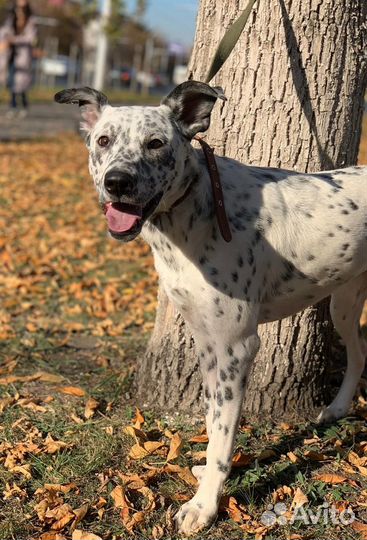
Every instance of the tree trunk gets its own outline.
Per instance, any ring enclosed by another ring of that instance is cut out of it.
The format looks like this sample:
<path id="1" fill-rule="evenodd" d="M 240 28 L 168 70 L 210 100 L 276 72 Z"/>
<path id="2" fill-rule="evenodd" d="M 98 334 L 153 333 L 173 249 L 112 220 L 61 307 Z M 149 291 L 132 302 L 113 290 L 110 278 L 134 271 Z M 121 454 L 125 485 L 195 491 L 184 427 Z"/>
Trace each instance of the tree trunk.
<path id="1" fill-rule="evenodd" d="M 367 15 L 367 3 L 363 0 L 309 0 L 303 3 L 286 0 L 275 2 L 264 0 L 253 10 L 244 32 L 228 60 L 212 83 L 223 87 L 229 101 L 215 107 L 210 130 L 206 139 L 214 147 L 217 154 L 229 156 L 248 164 L 288 168 L 303 171 L 316 171 L 348 166 L 357 162 L 367 76 L 365 20 Z M 262 347 L 256 359 L 248 385 L 244 404 L 246 412 L 263 415 L 285 413 L 311 414 L 328 399 L 328 362 L 330 358 L 331 326 L 328 313 L 328 301 L 291 318 L 259 327 Z M 139 366 L 138 379 L 141 397 L 151 406 L 158 403 L 161 407 L 195 410 L 201 388 L 191 372 L 198 371 L 198 362 L 194 354 L 191 338 L 181 318 L 174 314 L 161 291 L 155 331 L 147 354 Z M 204 80 L 213 54 L 224 32 L 246 5 L 248 1 L 201 0 L 190 75 L 194 80 Z"/>

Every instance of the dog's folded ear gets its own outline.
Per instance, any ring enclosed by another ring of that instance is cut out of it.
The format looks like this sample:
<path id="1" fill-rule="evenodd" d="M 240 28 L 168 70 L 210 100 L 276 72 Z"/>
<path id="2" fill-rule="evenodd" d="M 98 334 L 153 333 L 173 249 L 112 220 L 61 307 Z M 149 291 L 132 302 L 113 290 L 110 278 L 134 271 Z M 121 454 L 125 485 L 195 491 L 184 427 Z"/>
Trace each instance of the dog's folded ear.
<path id="1" fill-rule="evenodd" d="M 190 139 L 194 137 L 197 133 L 205 131 L 209 128 L 211 112 L 217 99 L 227 100 L 221 87 L 212 87 L 205 83 L 190 80 L 183 83 L 178 86 L 167 96 L 160 103 L 169 107 L 172 111 L 175 119 L 179 125 L 181 130 L 186 137 Z"/>
<path id="2" fill-rule="evenodd" d="M 103 93 L 88 87 L 84 87 L 82 88 L 75 88 L 63 90 L 57 93 L 54 97 L 55 101 L 59 103 L 74 104 L 79 105 L 83 121 L 80 128 L 88 132 L 92 129 L 100 116 L 103 107 L 108 105 L 108 99 Z"/>

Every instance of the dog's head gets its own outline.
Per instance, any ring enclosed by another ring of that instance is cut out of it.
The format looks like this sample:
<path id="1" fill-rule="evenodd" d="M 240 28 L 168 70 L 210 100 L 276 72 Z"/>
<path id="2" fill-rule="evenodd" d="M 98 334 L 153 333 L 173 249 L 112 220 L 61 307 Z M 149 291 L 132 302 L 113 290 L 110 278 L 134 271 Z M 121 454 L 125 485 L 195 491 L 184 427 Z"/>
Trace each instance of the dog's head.
<path id="1" fill-rule="evenodd" d="M 139 234 L 144 223 L 149 217 L 161 211 L 166 211 L 175 200 L 179 198 L 189 181 L 187 169 L 191 147 L 190 141 L 198 133 L 209 129 L 211 110 L 218 98 L 225 99 L 222 90 L 199 82 L 187 81 L 177 87 L 165 98 L 158 107 L 112 107 L 104 94 L 90 88 L 69 89 L 56 93 L 55 100 L 59 103 L 75 103 L 79 105 L 82 118 L 81 129 L 85 132 L 87 145 L 89 152 L 89 167 L 99 194 L 100 202 L 105 211 L 110 232 L 113 237 L 125 241 L 131 240 Z"/>

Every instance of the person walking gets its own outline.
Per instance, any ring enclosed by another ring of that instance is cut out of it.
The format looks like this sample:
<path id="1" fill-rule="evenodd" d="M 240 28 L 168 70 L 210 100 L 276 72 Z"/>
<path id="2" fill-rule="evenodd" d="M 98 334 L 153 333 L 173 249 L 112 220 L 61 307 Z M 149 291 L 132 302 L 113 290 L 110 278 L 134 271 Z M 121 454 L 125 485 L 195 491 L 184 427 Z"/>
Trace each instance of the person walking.
<path id="1" fill-rule="evenodd" d="M 23 118 L 27 115 L 29 103 L 27 93 L 32 81 L 32 50 L 36 37 L 36 28 L 29 0 L 15 0 L 8 19 L 0 30 L 0 68 L 1 74 L 0 79 L 5 80 L 10 93 L 10 107 L 6 117 L 13 118 L 17 116 Z M 18 110 L 19 98 L 21 99 L 22 109 Z"/>

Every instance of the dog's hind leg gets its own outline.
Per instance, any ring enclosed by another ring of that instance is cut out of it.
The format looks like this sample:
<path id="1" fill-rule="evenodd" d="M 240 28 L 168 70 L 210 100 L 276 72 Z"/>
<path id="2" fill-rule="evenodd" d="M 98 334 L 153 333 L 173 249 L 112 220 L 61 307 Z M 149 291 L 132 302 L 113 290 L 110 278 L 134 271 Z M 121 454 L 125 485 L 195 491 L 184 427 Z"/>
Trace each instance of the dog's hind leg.
<path id="1" fill-rule="evenodd" d="M 347 351 L 347 366 L 342 385 L 337 395 L 333 401 L 326 409 L 322 411 L 318 418 L 318 422 L 325 422 L 334 420 L 342 417 L 346 415 L 354 395 L 365 365 L 365 361 L 367 352 L 366 343 L 361 334 L 359 323 L 364 303 L 367 296 L 367 272 L 356 278 L 341 287 L 332 295 L 330 307 L 331 315 L 335 328 L 345 343 Z"/>
<path id="2" fill-rule="evenodd" d="M 259 338 L 255 332 L 248 332 L 237 341 L 224 343 L 217 343 L 215 350 L 217 361 L 217 373 L 215 394 L 216 398 L 215 409 L 207 451 L 207 463 L 196 495 L 180 509 L 175 518 L 180 533 L 190 535 L 209 525 L 216 517 L 225 481 L 230 473 L 234 443 L 241 414 L 243 397 L 246 378 L 252 362 L 259 348 Z"/>

